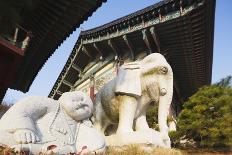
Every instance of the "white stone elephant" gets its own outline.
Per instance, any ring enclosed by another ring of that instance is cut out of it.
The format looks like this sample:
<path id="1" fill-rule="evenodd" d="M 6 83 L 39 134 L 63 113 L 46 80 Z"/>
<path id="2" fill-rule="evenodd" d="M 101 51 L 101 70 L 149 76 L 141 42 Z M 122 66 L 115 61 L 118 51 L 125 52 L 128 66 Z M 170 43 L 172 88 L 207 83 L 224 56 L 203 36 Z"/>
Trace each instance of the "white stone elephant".
<path id="1" fill-rule="evenodd" d="M 169 108 L 172 101 L 173 89 L 173 73 L 171 67 L 166 60 L 160 53 L 154 53 L 147 56 L 143 60 L 129 63 L 123 65 L 119 68 L 118 75 L 112 80 L 104 85 L 99 91 L 96 96 L 96 100 L 94 106 L 94 126 L 104 133 L 107 127 L 112 124 L 115 124 L 117 127 L 116 135 L 121 135 L 120 138 L 127 137 L 129 133 L 132 133 L 138 131 L 151 131 L 146 120 L 146 112 L 149 105 L 152 101 L 159 104 L 158 113 L 158 121 L 160 132 L 159 132 L 164 141 L 164 145 L 160 145 L 163 146 L 170 147 L 170 140 L 168 136 L 168 132 L 167 119 L 169 112 Z"/>
<path id="2" fill-rule="evenodd" d="M 34 96 L 32 97 L 27 97 L 19 101 L 10 108 L 3 116 L 0 121 L 0 145 L 6 145 L 15 148 L 20 151 L 23 150 L 30 151 L 31 154 L 38 154 L 41 152 L 48 154 L 52 151 L 57 154 L 65 154 L 81 152 L 83 150 L 89 152 L 104 152 L 105 146 L 105 140 L 101 133 L 96 130 L 89 119 L 92 115 L 93 108 L 93 104 L 89 96 L 78 91 L 64 93 L 58 101 L 45 97 Z"/>

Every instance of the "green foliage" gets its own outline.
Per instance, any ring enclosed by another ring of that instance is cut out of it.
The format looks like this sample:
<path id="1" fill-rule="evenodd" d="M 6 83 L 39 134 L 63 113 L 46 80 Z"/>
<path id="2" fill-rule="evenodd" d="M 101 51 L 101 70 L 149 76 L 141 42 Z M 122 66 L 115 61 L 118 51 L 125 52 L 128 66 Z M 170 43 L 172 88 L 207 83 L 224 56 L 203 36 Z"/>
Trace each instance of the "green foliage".
<path id="1" fill-rule="evenodd" d="M 231 87 L 232 81 L 232 76 L 228 76 L 222 79 L 218 82 L 214 84 L 214 85 L 222 87 Z"/>
<path id="2" fill-rule="evenodd" d="M 207 86 L 203 87 L 195 94 L 185 103 L 184 103 L 182 112 L 179 115 L 177 121 L 178 127 L 179 137 L 183 136 L 188 140 L 193 139 L 199 147 L 204 147 L 215 148 L 219 147 L 222 148 L 232 148 L 232 88 L 224 85 L 226 82 L 221 86 L 214 85 L 212 86 Z"/>
<path id="3" fill-rule="evenodd" d="M 149 127 L 154 129 L 158 131 L 159 131 L 158 120 L 158 104 L 154 104 L 154 106 L 152 103 L 148 109 L 146 115 L 146 117 Z M 167 122 L 169 122 L 173 121 L 173 118 L 172 118 L 169 116 L 168 115 Z"/>
<path id="4" fill-rule="evenodd" d="M 155 129 L 155 130 L 159 130 L 158 123 L 158 106 L 156 103 L 155 105 L 151 105 L 148 109 L 146 115 L 146 117 L 149 127 Z"/>
<path id="5" fill-rule="evenodd" d="M 169 135 L 171 142 L 172 147 L 178 147 L 180 144 L 180 136 L 181 136 L 179 132 L 175 131 L 171 131 L 170 130 Z"/>

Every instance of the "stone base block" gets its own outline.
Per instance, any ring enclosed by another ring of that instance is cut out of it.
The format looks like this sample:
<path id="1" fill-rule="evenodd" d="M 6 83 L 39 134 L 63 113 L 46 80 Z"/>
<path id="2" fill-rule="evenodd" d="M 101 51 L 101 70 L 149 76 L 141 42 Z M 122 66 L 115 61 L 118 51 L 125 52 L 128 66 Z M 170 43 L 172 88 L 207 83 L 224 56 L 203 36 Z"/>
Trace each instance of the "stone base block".
<path id="1" fill-rule="evenodd" d="M 106 136 L 106 142 L 107 146 L 121 146 L 133 144 L 142 144 L 151 145 L 157 147 L 170 148 L 170 138 L 168 137 L 164 137 L 161 133 L 156 131 L 152 129 L 148 129 L 150 130 L 137 131 L 131 132 L 130 133 L 116 134 L 108 136 Z"/>

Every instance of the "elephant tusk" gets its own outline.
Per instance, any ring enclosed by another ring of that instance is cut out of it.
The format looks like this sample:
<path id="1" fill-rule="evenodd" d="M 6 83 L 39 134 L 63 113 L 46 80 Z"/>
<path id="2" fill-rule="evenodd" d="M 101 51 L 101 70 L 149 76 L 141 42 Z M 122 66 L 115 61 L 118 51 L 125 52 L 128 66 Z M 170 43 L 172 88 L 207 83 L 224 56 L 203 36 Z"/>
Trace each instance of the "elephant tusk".
<path id="1" fill-rule="evenodd" d="M 167 94 L 167 90 L 165 88 L 161 88 L 160 91 L 160 95 L 163 96 Z"/>

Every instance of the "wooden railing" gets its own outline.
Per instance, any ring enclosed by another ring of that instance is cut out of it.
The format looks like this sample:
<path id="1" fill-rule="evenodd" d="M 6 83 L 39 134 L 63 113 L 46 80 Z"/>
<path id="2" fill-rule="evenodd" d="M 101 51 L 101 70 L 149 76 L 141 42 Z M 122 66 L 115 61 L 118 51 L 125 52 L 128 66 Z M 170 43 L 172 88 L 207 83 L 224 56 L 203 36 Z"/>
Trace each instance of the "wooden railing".
<path id="1" fill-rule="evenodd" d="M 25 51 L 25 50 L 29 44 L 30 40 L 32 36 L 32 33 L 29 31 L 28 31 L 22 27 L 18 25 L 16 27 L 11 34 L 4 34 L 0 35 L 0 39 L 1 39 L 8 42 L 9 43 L 14 46 L 15 46 L 20 49 L 24 51 Z M 19 38 L 20 36 L 20 40 Z"/>

